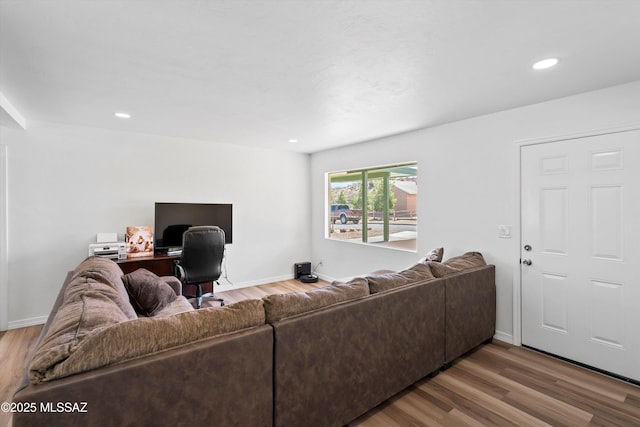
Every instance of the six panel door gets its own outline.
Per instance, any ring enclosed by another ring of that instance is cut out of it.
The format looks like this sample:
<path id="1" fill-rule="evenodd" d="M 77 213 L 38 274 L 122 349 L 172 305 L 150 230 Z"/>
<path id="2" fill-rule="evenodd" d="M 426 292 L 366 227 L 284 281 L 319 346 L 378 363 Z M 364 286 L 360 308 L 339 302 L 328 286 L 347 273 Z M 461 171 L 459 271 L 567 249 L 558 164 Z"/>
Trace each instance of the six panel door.
<path id="1" fill-rule="evenodd" d="M 521 147 L 521 224 L 522 230 L 521 269 L 522 299 L 522 340 L 523 344 L 623 376 L 640 380 L 640 161 L 640 131 L 630 131 Z"/>

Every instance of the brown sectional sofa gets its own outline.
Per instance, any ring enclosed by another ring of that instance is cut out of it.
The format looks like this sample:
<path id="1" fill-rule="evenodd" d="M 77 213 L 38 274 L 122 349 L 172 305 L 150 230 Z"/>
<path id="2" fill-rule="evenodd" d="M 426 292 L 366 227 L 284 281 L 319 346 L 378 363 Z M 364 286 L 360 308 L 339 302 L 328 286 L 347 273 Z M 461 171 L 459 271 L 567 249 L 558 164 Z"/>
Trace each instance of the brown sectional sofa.
<path id="1" fill-rule="evenodd" d="M 14 413 L 13 426 L 48 425 L 180 425 L 200 423 L 207 425 L 295 426 L 304 425 L 325 426 L 344 425 L 425 376 L 436 373 L 463 354 L 493 337 L 495 330 L 495 266 L 485 264 L 481 254 L 472 252 L 443 262 L 422 262 L 404 271 L 374 274 L 310 291 L 268 296 L 260 300 L 246 300 L 220 308 L 194 310 L 180 294 L 180 283 L 174 278 L 158 278 L 146 272 L 123 276 L 116 263 L 99 258 L 88 258 L 68 276 L 34 351 L 22 385 L 13 400 L 34 411 Z M 85 407 L 64 405 L 87 402 Z"/>
<path id="2" fill-rule="evenodd" d="M 133 289 L 125 286 L 120 268 L 112 261 L 92 256 L 79 265 L 67 278 L 32 355 L 22 386 L 14 395 L 14 401 L 24 410 L 13 413 L 13 426 L 95 426 L 234 425 L 271 426 L 273 406 L 272 364 L 273 338 L 272 328 L 266 324 L 263 303 L 255 300 L 243 301 L 223 309 L 195 310 L 180 293 L 180 283 L 176 278 L 157 279 L 146 296 L 165 295 L 165 301 L 146 301 L 146 308 L 156 308 L 154 318 L 136 313 L 128 295 Z M 166 281 L 175 290 L 171 297 L 164 293 Z M 144 297 L 135 302 L 145 303 Z"/>
<path id="3" fill-rule="evenodd" d="M 324 309 L 274 322 L 274 426 L 295 426 L 308 425 L 321 426 L 344 425 L 421 378 L 439 369 L 444 364 L 444 285 L 442 281 L 419 282 L 396 289 L 333 305 Z"/>

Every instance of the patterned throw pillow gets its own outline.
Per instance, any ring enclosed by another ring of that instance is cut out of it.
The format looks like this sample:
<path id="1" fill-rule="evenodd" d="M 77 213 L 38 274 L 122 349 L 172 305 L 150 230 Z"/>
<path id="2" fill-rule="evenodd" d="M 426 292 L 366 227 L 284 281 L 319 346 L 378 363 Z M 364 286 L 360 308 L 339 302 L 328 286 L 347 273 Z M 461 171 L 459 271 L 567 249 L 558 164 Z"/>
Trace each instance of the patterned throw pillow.
<path id="1" fill-rule="evenodd" d="M 443 255 L 444 251 L 443 247 L 439 247 L 432 250 L 422 259 L 421 258 L 420 262 L 425 263 L 429 261 L 436 262 L 441 262 L 443 258 Z"/>

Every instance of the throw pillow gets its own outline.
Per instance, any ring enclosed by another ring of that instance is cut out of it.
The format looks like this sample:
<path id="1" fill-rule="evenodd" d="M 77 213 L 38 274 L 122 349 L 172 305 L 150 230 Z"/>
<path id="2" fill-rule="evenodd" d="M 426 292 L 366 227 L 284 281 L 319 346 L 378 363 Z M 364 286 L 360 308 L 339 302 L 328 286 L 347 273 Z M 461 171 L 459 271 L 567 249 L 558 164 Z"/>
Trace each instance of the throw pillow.
<path id="1" fill-rule="evenodd" d="M 177 296 L 172 288 L 159 277 L 153 273 L 145 269 L 141 268 L 123 276 L 123 281 L 128 292 L 133 306 L 135 307 L 137 312 L 149 317 L 153 316 L 163 309 L 166 305 L 174 301 Z"/>
<path id="2" fill-rule="evenodd" d="M 443 254 L 444 250 L 443 247 L 439 247 L 432 250 L 428 253 L 426 255 L 423 259 L 420 260 L 420 262 L 425 263 L 429 261 L 437 262 L 441 262 L 443 258 Z"/>

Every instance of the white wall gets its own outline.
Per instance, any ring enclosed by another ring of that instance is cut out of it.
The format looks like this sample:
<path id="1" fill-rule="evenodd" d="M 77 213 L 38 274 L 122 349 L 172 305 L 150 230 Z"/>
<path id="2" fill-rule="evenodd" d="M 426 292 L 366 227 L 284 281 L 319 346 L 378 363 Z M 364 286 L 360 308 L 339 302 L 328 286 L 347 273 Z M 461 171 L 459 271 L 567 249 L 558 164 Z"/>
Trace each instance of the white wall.
<path id="1" fill-rule="evenodd" d="M 8 228 L 7 223 L 7 174 L 6 157 L 7 149 L 6 145 L 0 144 L 0 330 L 6 330 L 8 326 L 8 307 L 7 303 L 8 297 L 8 253 L 7 232 Z M 0 133 L 2 126 L 0 122 Z"/>
<path id="2" fill-rule="evenodd" d="M 8 145 L 8 211 L 9 237 L 8 241 L 9 328 L 44 322 L 67 273 L 86 257 L 89 243 L 95 242 L 96 233 L 117 231 L 121 240 L 128 225 L 153 225 L 154 201 L 233 203 L 234 241 L 227 248 L 227 267 L 229 279 L 238 287 L 292 278 L 293 263 L 310 258 L 308 155 L 239 147 L 234 145 L 32 122 L 26 130 L 2 128 L 2 143 Z M 222 280 L 220 290 L 232 288 Z"/>
<path id="3" fill-rule="evenodd" d="M 497 333 L 508 340 L 513 334 L 512 284 L 519 257 L 516 239 L 498 239 L 498 224 L 517 225 L 515 141 L 609 127 L 640 120 L 640 80 L 633 83 L 319 153 L 307 155 L 238 147 L 234 145 L 32 122 L 26 131 L 0 126 L 1 143 L 8 146 L 8 248 L 9 328 L 44 322 L 66 273 L 86 257 L 87 245 L 93 241 L 97 232 L 117 231 L 122 236 L 127 225 L 152 225 L 154 201 L 230 202 L 234 204 L 234 243 L 228 247 L 227 270 L 236 287 L 268 282 L 292 277 L 292 263 L 304 260 L 324 261 L 317 273 L 326 278 L 349 277 L 382 268 L 400 269 L 408 266 L 433 247 L 444 245 L 446 258 L 472 249 L 484 252 L 487 261 L 497 266 L 498 308 Z M 419 161 L 419 225 L 418 254 L 324 239 L 324 173 L 349 168 L 412 161 Z"/>
<path id="4" fill-rule="evenodd" d="M 632 83 L 530 106 L 506 111 L 341 148 L 313 154 L 311 160 L 312 232 L 311 241 L 313 262 L 324 261 L 317 273 L 327 278 L 342 278 L 366 273 L 381 268 L 400 269 L 410 266 L 429 250 L 438 246 L 445 246 L 445 258 L 473 250 L 481 251 L 488 262 L 496 265 L 497 307 L 497 335 L 508 341 L 513 335 L 513 311 L 512 290 L 514 269 L 518 268 L 519 252 L 517 239 L 498 239 L 498 224 L 516 226 L 518 220 L 515 182 L 518 169 L 515 154 L 518 140 L 564 134 L 614 126 L 640 121 L 640 80 Z M 325 187 L 324 176 L 326 172 L 418 160 L 419 172 L 418 191 L 418 253 L 405 252 L 382 248 L 341 242 L 324 238 Z"/>

